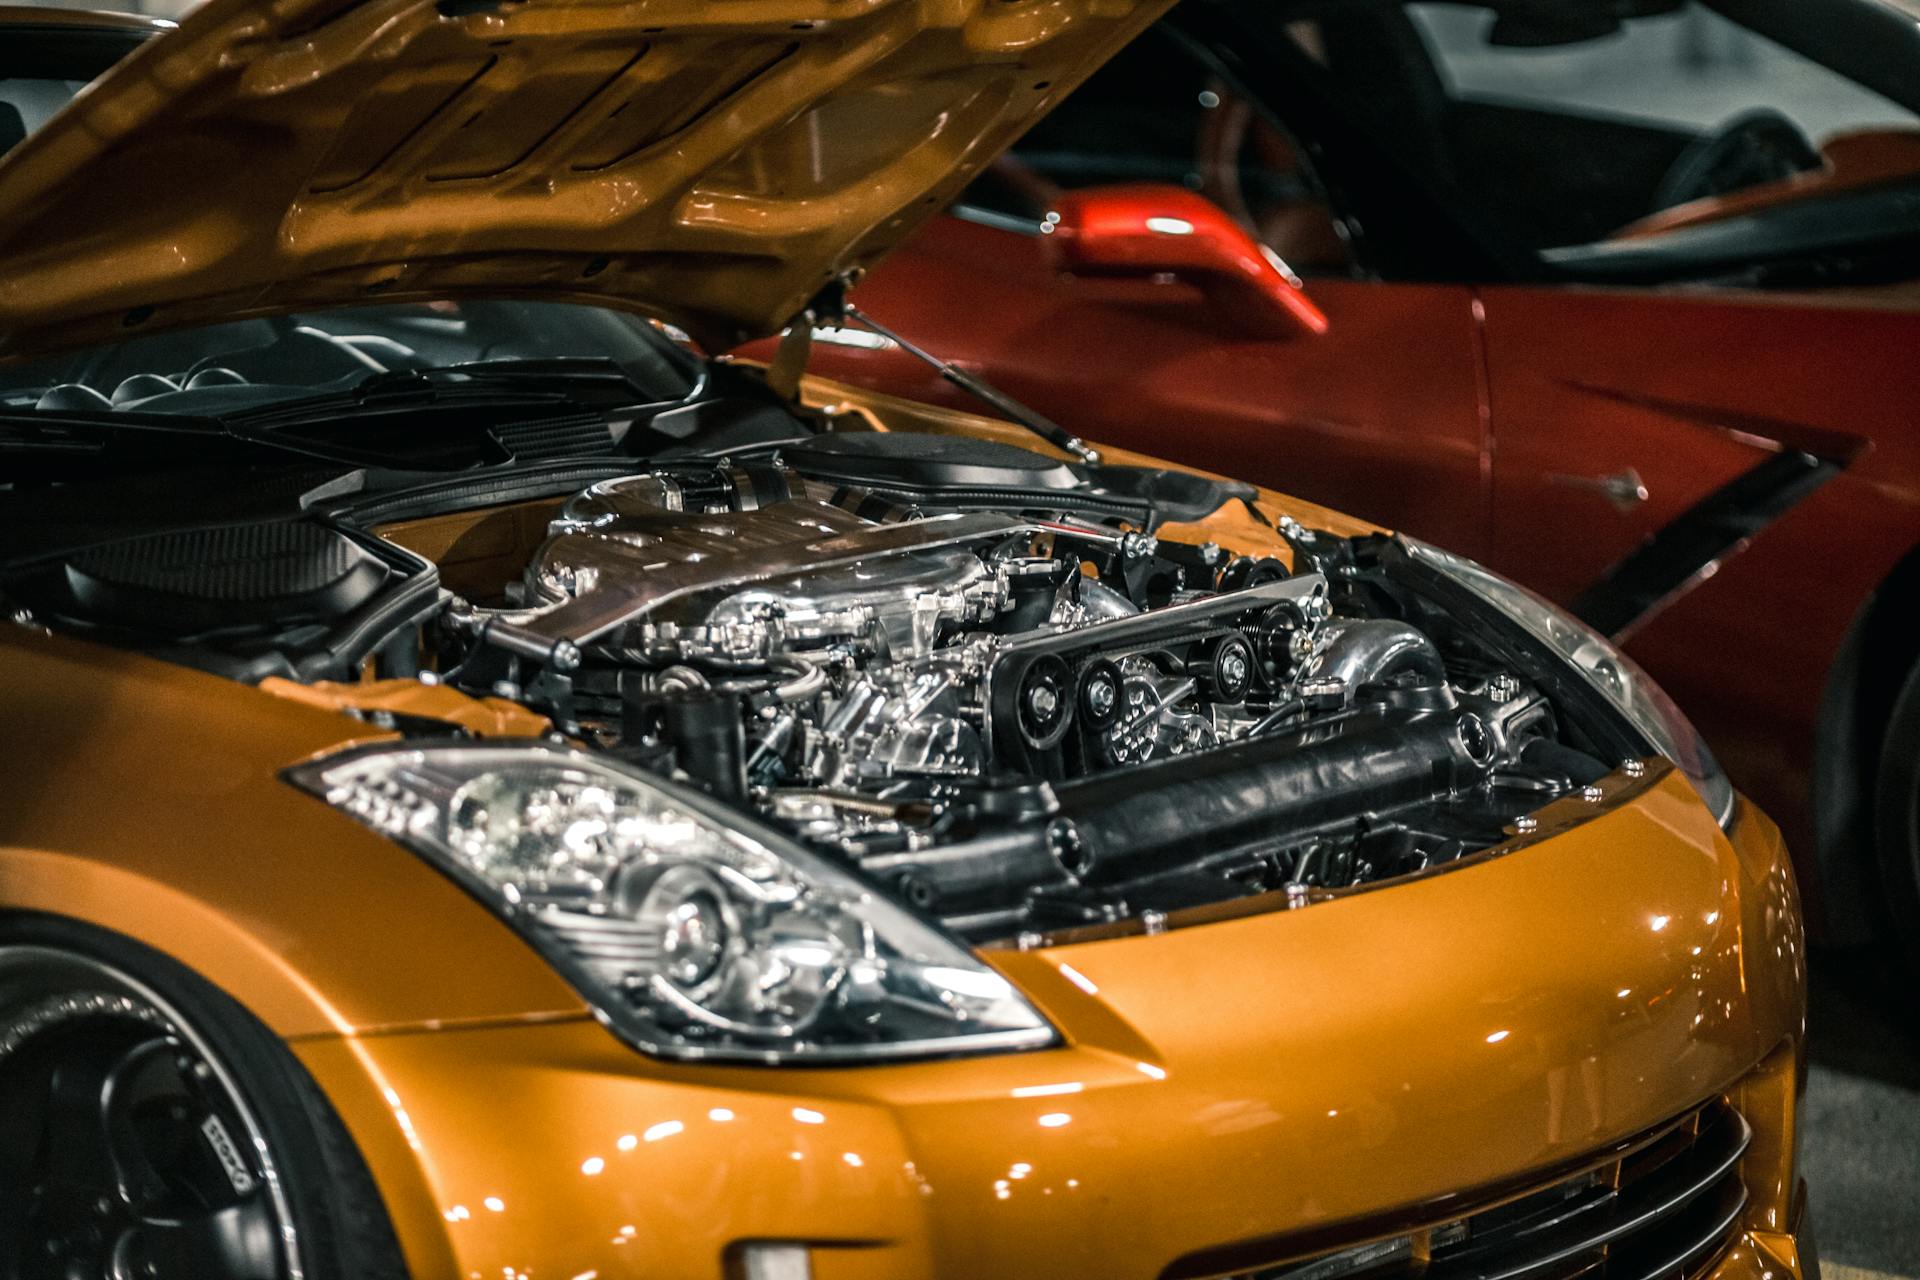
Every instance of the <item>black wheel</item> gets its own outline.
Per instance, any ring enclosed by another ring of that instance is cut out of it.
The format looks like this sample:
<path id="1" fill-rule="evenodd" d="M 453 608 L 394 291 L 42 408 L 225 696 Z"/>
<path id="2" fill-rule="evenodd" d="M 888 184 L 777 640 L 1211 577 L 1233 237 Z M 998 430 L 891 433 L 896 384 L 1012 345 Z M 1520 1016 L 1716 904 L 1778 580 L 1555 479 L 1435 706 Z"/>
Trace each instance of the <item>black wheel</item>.
<path id="1" fill-rule="evenodd" d="M 1889 944 L 1899 952 L 1909 975 L 1920 980 L 1920 667 L 1909 676 L 1894 705 L 1889 727 L 1883 743 L 1875 795 L 1875 834 L 1885 908 L 1883 932 Z"/>
<path id="2" fill-rule="evenodd" d="M 0 1280 L 398 1280 L 405 1275 L 398 1248 L 367 1169 L 316 1086 L 280 1041 L 235 1002 L 181 966 L 122 937 L 41 915 L 0 917 Z"/>

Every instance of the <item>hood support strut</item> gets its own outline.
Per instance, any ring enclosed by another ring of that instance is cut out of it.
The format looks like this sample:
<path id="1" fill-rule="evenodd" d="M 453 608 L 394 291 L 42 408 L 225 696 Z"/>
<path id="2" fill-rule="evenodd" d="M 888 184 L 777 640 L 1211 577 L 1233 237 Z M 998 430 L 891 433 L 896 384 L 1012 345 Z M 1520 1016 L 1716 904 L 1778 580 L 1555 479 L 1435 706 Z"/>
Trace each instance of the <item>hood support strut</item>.
<path id="1" fill-rule="evenodd" d="M 925 349 L 843 300 L 839 314 L 891 342 L 936 370 L 947 381 L 1086 464 L 1097 465 L 1102 460 L 1098 451 L 1077 436 L 978 377 Z"/>

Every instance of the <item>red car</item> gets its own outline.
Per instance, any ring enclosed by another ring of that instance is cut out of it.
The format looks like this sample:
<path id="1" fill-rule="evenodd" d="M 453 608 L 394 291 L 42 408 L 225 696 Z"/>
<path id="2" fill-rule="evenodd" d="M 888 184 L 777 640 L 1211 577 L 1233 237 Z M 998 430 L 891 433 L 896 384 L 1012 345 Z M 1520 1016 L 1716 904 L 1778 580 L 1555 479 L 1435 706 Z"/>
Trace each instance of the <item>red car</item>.
<path id="1" fill-rule="evenodd" d="M 957 216 L 939 218 L 855 291 L 860 309 L 1061 423 L 1335 505 L 1487 561 L 1612 632 L 1691 711 L 1740 785 L 1784 820 L 1832 942 L 1863 941 L 1878 924 L 1920 963 L 1920 628 L 1910 613 L 1920 584 L 1920 14 L 1870 0 L 1632 0 L 1626 3 L 1191 0 L 1071 97 L 975 186 Z M 847 326 L 818 330 L 812 368 L 849 381 L 963 405 L 969 398 L 895 343 Z"/>

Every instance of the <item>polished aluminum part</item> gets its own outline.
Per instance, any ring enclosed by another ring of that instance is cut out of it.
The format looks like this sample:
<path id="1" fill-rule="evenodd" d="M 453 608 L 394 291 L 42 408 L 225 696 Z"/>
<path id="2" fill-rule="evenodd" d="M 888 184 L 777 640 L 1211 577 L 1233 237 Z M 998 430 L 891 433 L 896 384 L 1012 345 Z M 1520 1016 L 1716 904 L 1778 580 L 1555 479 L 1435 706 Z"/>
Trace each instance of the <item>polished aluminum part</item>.
<path id="1" fill-rule="evenodd" d="M 1342 619 L 1329 622 L 1320 633 L 1321 650 L 1309 672 L 1314 678 L 1338 680 L 1350 691 L 1403 674 L 1416 675 L 1432 683 L 1444 683 L 1446 676 L 1444 661 L 1430 638 L 1406 623 L 1385 619 Z"/>
<path id="2" fill-rule="evenodd" d="M 979 712 L 978 665 L 945 657 L 938 661 L 872 669 L 830 701 L 816 729 L 807 738 L 805 764 L 810 778 L 825 788 L 856 788 L 902 777 L 960 778 L 980 775 L 989 761 L 977 722 Z"/>
<path id="3" fill-rule="evenodd" d="M 573 645 L 632 668 L 639 684 L 702 690 L 740 681 L 760 692 L 747 767 L 782 820 L 829 844 L 886 836 L 913 844 L 921 829 L 894 807 L 896 799 L 1021 768 L 1020 714 L 1053 718 L 1062 699 L 1098 695 L 1107 703 L 1083 743 L 1099 767 L 1134 767 L 1255 737 L 1293 722 L 1308 701 L 1321 708 L 1352 701 L 1367 685 L 1403 677 L 1444 685 L 1447 672 L 1430 639 L 1402 622 L 1333 618 L 1327 579 L 1312 572 L 1227 593 L 1181 590 L 1170 605 L 1144 610 L 1115 585 L 1074 571 L 1082 549 L 1095 546 L 1124 565 L 1156 551 L 1151 535 L 982 512 L 877 521 L 837 504 L 838 496 L 789 472 L 768 481 L 734 469 L 696 493 L 669 475 L 642 475 L 600 483 L 569 500 L 524 575 L 524 608 L 487 623 L 513 653 L 537 654 L 543 645 Z M 1166 656 L 1198 637 L 1229 637 L 1239 644 L 1237 684 L 1251 679 L 1256 652 L 1266 652 L 1284 687 L 1270 690 L 1258 714 L 1205 673 Z M 1097 657 L 1107 663 L 1111 686 L 1013 688 L 1029 663 L 1074 653 L 1061 678 Z M 584 919 L 554 923 L 618 954 L 657 943 Z M 1055 593 L 1045 616 L 1033 617 L 1035 582 Z"/>
<path id="4" fill-rule="evenodd" d="M 1025 523 L 1001 514 L 971 513 L 882 525 L 827 503 L 803 497 L 739 510 L 689 511 L 676 484 L 651 474 L 595 486 L 569 502 L 526 574 L 529 609 L 503 619 L 503 631 L 549 645 L 607 642 L 641 660 L 760 664 L 785 654 L 848 642 L 902 656 L 928 653 L 941 630 L 985 623 L 1004 606 L 1007 585 L 981 553 L 1030 531 Z"/>
<path id="5" fill-rule="evenodd" d="M 1194 699 L 1198 683 L 1190 677 L 1173 678 L 1160 672 L 1149 662 L 1133 657 L 1122 662 L 1121 715 L 1109 735 L 1110 749 L 1117 764 L 1142 764 L 1154 759 L 1213 747 L 1222 737 L 1213 717 Z"/>

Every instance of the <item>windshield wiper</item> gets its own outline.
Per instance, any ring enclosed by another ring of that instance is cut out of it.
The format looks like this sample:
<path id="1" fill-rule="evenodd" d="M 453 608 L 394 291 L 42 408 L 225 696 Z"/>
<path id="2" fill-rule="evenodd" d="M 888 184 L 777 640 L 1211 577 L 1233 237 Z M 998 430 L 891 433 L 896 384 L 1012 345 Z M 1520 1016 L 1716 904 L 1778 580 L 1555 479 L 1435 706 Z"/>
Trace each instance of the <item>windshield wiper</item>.
<path id="1" fill-rule="evenodd" d="M 395 447 L 365 447 L 341 438 L 333 426 L 351 436 L 351 422 L 384 416 L 444 418 L 450 409 L 475 443 L 474 465 L 519 460 L 530 439 L 550 452 L 554 431 L 573 433 L 560 442 L 578 454 L 598 438 L 610 452 L 637 414 L 682 403 L 683 396 L 660 399 L 661 370 L 629 367 L 608 357 L 513 358 L 466 362 L 421 370 L 383 370 L 288 395 L 194 414 L 121 409 L 69 411 L 0 405 L 0 457 L 34 458 L 46 462 L 150 454 L 163 447 L 254 449 L 356 468 L 404 466 L 429 436 L 394 437 Z M 477 406 L 485 413 L 460 413 Z"/>
<path id="2" fill-rule="evenodd" d="M 315 394 L 268 401 L 219 415 L 217 420 L 223 424 L 268 427 L 305 424 L 317 419 L 349 417 L 366 412 L 404 411 L 412 408 L 479 400 L 496 403 L 556 406 L 572 404 L 570 398 L 558 391 L 538 392 L 523 387 L 504 394 L 500 386 L 470 377 L 454 379 L 434 376 L 442 371 L 391 370 L 373 373 L 346 387 L 335 387 Z"/>
<path id="3" fill-rule="evenodd" d="M 120 412 L 94 414 L 41 410 L 0 409 L 0 457 L 80 458 L 105 456 L 117 441 L 176 447 L 196 444 L 253 449 L 350 466 L 382 466 L 392 464 L 392 455 L 253 431 L 241 425 L 212 418 Z"/>
<path id="4" fill-rule="evenodd" d="M 345 387 L 338 386 L 314 395 L 273 401 L 222 415 L 220 421 L 266 427 L 302 424 L 315 419 L 480 401 L 491 405 L 566 408 L 577 412 L 622 411 L 676 400 L 655 400 L 647 387 L 614 360 L 596 357 L 478 361 L 419 370 L 389 370 L 372 373 Z M 579 394 L 584 384 L 619 392 L 596 402 Z"/>
<path id="5" fill-rule="evenodd" d="M 466 362 L 437 367 L 426 372 L 430 375 L 460 375 L 475 379 L 522 382 L 616 381 L 643 395 L 650 394 L 640 376 L 615 359 L 598 356 L 569 356 L 565 357 L 507 357 Z"/>

